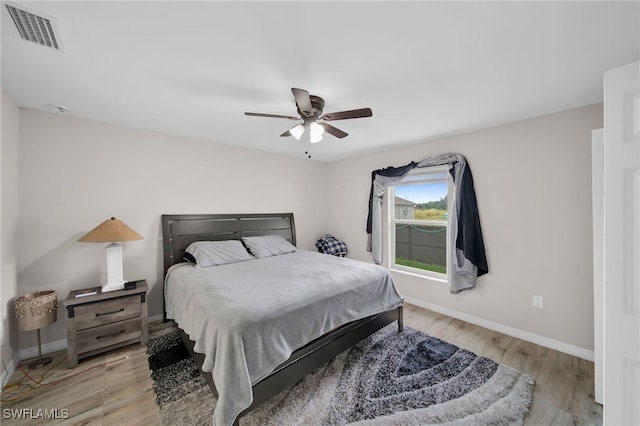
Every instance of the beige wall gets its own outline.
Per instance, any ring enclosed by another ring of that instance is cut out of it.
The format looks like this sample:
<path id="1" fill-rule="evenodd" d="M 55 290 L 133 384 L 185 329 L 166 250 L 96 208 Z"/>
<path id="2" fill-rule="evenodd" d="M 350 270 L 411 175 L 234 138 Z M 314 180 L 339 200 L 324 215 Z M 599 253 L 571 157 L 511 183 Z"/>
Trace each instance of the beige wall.
<path id="1" fill-rule="evenodd" d="M 1 373 L 4 375 L 8 365 L 12 361 L 14 353 L 18 351 L 17 332 L 14 316 L 14 301 L 18 293 L 17 277 L 18 218 L 18 174 L 19 130 L 19 108 L 10 96 L 2 89 L 1 96 L 1 111 L 0 168 L 0 269 L 0 359 Z"/>
<path id="2" fill-rule="evenodd" d="M 370 254 L 366 252 L 366 237 L 365 230 L 371 171 L 391 165 L 398 166 L 448 152 L 459 152 L 466 156 L 473 172 L 490 273 L 480 278 L 476 289 L 456 295 L 450 295 L 447 285 L 394 272 L 394 278 L 402 294 L 456 312 L 593 351 L 593 298 L 591 180 L 591 130 L 603 126 L 603 112 L 600 104 L 500 126 L 459 136 L 409 145 L 396 149 L 329 164 L 328 179 L 329 206 L 349 206 L 328 211 L 328 231 L 347 242 L 351 257 L 370 262 Z M 532 308 L 532 295 L 544 296 L 544 310 Z"/>
<path id="3" fill-rule="evenodd" d="M 48 289 L 57 290 L 59 299 L 64 299 L 70 290 L 98 285 L 105 270 L 105 244 L 78 243 L 77 239 L 110 216 L 118 217 L 144 237 L 142 241 L 125 243 L 124 256 L 125 279 L 146 278 L 150 285 L 149 314 L 153 316 L 162 314 L 162 248 L 160 214 L 200 213 L 293 212 L 295 216 L 298 244 L 302 248 L 314 249 L 315 240 L 327 229 L 324 211 L 326 192 L 324 182 L 326 164 L 220 144 L 119 127 L 87 120 L 30 110 L 22 110 L 20 120 L 20 150 L 19 189 L 21 216 L 18 284 L 20 292 Z M 43 343 L 66 338 L 66 315 L 60 308 L 58 323 L 42 330 Z M 35 346 L 35 339 L 29 333 L 20 333 L 20 348 Z"/>
<path id="4" fill-rule="evenodd" d="M 146 278 L 152 287 L 149 299 L 151 316 L 161 314 L 162 269 L 160 215 L 166 213 L 295 212 L 299 246 L 313 251 L 316 237 L 329 231 L 348 243 L 351 257 L 367 261 L 365 229 L 371 170 L 392 165 L 400 165 L 446 152 L 460 152 L 467 157 L 473 171 L 491 273 L 479 280 L 477 289 L 452 296 L 444 284 L 393 273 L 402 294 L 454 311 L 589 350 L 593 350 L 590 130 L 602 127 L 602 105 L 594 105 L 440 140 L 422 142 L 383 152 L 326 164 L 207 142 L 124 128 L 81 119 L 28 110 L 20 111 L 19 224 L 20 246 L 17 251 L 18 293 L 49 288 L 58 291 L 60 300 L 72 289 L 96 285 L 104 274 L 104 247 L 100 244 L 77 243 L 77 239 L 107 217 L 116 215 L 145 237 L 143 241 L 126 243 L 124 254 L 125 279 Z M 65 339 L 66 315 L 61 310 L 57 324 L 43 330 L 43 342 Z M 533 309 L 530 302 L 534 294 L 545 297 L 544 310 Z M 20 332 L 20 348 L 35 346 L 34 337 Z M 13 290 L 2 281 L 3 301 L 5 289 Z"/>

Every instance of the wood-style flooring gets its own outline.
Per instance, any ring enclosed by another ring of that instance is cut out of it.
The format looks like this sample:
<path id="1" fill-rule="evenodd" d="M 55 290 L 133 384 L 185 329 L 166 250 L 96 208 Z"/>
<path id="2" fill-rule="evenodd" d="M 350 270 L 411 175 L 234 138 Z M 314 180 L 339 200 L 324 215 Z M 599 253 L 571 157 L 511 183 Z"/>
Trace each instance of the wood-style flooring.
<path id="1" fill-rule="evenodd" d="M 480 355 L 516 369 L 533 377 L 535 381 L 533 402 L 528 416 L 525 420 L 525 425 L 602 425 L 602 405 L 595 403 L 594 366 L 591 362 L 455 319 L 405 303 L 404 316 L 405 324 Z"/>
<path id="2" fill-rule="evenodd" d="M 4 425 L 14 424 L 25 425 L 47 424 L 78 425 L 158 425 L 158 411 L 152 387 L 145 349 L 138 344 L 83 360 L 73 369 L 66 368 L 66 350 L 53 353 L 53 362 L 47 366 L 27 372 L 33 380 L 48 384 L 37 385 L 19 369 L 15 371 L 3 392 L 0 414 L 0 423 Z M 406 326 L 415 328 L 503 364 L 510 366 L 532 376 L 536 381 L 533 403 L 525 425 L 602 425 L 602 407 L 594 401 L 594 372 L 593 363 L 420 308 L 405 303 L 404 317 Z M 31 418 L 45 412 L 37 410 L 47 410 L 57 416 L 57 420 Z M 28 414 L 30 419 L 17 420 L 11 417 L 16 413 Z"/>

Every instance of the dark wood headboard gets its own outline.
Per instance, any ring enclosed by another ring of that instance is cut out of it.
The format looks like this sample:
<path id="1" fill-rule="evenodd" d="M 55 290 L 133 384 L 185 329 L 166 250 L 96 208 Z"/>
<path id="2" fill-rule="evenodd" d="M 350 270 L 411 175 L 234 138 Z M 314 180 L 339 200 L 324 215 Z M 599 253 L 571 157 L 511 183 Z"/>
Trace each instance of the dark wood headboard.
<path id="1" fill-rule="evenodd" d="M 274 235 L 280 235 L 296 246 L 296 238 L 293 213 L 267 213 L 265 214 L 202 214 L 180 215 L 162 215 L 163 250 L 164 256 L 164 273 L 172 265 L 183 261 L 183 256 L 187 247 L 194 241 L 216 241 L 238 239 L 249 236 Z"/>

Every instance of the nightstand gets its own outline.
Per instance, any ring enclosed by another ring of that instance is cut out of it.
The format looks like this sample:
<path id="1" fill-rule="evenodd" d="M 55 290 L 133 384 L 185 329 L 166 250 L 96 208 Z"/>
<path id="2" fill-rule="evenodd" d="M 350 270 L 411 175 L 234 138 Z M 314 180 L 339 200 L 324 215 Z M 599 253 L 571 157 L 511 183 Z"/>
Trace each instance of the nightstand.
<path id="1" fill-rule="evenodd" d="M 148 343 L 147 310 L 146 296 L 148 289 L 147 280 L 137 280 L 135 289 L 127 290 L 119 290 L 102 293 L 100 287 L 94 288 L 95 294 L 86 295 L 85 290 L 72 291 L 63 302 L 68 315 L 67 328 L 68 363 L 69 367 L 75 367 L 80 359 L 134 343 L 139 343 L 144 346 Z"/>

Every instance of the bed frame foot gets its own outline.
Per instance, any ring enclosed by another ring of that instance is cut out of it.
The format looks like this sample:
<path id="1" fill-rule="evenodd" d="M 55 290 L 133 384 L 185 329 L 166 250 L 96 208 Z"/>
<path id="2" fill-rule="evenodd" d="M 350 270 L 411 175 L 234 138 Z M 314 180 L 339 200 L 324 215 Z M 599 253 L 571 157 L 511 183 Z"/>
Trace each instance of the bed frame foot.
<path id="1" fill-rule="evenodd" d="M 400 306 L 398 309 L 398 332 L 402 332 L 404 328 L 403 323 L 403 306 Z"/>

